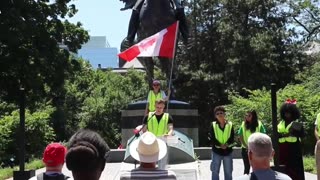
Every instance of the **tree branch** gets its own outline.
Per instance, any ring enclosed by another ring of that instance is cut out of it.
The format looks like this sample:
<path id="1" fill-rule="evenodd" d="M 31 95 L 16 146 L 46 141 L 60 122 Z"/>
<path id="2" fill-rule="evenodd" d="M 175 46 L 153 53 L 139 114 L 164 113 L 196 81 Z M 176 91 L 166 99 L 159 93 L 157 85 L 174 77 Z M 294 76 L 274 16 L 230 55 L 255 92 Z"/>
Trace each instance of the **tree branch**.
<path id="1" fill-rule="evenodd" d="M 308 10 L 306 10 L 311 16 L 311 18 L 315 20 L 315 21 L 320 23 L 320 19 L 317 19 L 314 15 L 313 13 Z"/>
<path id="2" fill-rule="evenodd" d="M 310 33 L 309 29 L 298 20 L 294 17 L 292 18 L 301 26 L 310 34 Z"/>

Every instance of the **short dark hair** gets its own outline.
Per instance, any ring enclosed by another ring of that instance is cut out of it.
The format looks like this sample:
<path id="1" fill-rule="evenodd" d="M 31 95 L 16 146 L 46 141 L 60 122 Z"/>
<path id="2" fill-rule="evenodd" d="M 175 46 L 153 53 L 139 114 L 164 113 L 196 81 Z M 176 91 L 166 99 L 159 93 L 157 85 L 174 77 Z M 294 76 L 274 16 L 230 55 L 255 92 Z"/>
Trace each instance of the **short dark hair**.
<path id="1" fill-rule="evenodd" d="M 68 151 L 66 157 L 66 165 L 69 170 L 79 172 L 84 171 L 89 172 L 87 171 L 103 170 L 105 166 L 107 156 L 110 149 L 107 144 L 98 133 L 87 129 L 83 129 L 76 132 L 70 139 L 68 143 Z"/>
<path id="2" fill-rule="evenodd" d="M 225 106 L 218 106 L 214 108 L 214 113 L 218 112 L 219 111 L 226 112 L 225 108 L 223 107 Z"/>

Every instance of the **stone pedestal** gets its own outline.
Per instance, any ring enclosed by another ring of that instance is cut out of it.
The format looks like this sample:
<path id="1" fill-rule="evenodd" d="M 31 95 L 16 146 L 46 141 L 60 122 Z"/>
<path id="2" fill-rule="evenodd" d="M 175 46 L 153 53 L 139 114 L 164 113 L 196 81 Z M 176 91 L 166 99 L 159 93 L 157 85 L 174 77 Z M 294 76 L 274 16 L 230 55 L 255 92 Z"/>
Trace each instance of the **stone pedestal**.
<path id="1" fill-rule="evenodd" d="M 172 116 L 173 120 L 174 129 L 185 134 L 193 140 L 193 147 L 199 147 L 198 130 L 198 110 L 192 108 L 188 103 L 174 100 L 169 100 L 169 106 L 168 113 Z M 134 135 L 133 131 L 137 126 L 142 124 L 143 119 L 147 101 L 139 101 L 128 105 L 127 109 L 122 111 L 121 120 L 121 130 L 122 138 L 121 145 L 125 148 L 128 139 Z"/>

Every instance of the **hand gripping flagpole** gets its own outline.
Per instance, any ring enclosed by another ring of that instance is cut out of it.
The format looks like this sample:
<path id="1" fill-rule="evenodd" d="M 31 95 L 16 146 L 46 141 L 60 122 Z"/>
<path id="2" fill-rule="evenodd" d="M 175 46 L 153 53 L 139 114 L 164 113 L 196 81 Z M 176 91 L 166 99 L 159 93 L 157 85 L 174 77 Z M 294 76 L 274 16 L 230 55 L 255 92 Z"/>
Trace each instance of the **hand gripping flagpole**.
<path id="1" fill-rule="evenodd" d="M 166 112 L 168 113 L 169 104 L 171 92 L 172 76 L 173 72 L 173 68 L 175 59 L 176 51 L 177 40 L 179 27 L 179 21 L 177 21 L 176 31 L 175 33 L 174 48 L 172 56 L 173 57 L 171 67 L 171 69 L 169 81 L 169 88 L 170 94 L 167 96 L 169 96 L 168 98 Z"/>

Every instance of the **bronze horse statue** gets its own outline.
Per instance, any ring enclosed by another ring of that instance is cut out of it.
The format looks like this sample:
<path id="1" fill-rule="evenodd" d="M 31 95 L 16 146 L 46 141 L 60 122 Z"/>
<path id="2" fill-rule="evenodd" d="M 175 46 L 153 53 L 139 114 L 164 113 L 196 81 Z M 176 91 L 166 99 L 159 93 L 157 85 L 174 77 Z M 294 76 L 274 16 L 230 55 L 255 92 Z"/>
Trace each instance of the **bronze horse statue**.
<path id="1" fill-rule="evenodd" d="M 120 10 L 125 10 L 131 8 L 133 9 L 129 25 L 127 37 L 122 41 L 121 46 L 121 51 L 123 51 L 135 43 L 133 42 L 135 35 L 137 33 L 137 41 L 139 42 L 144 39 L 155 34 L 171 25 L 178 20 L 180 21 L 179 29 L 182 35 L 184 41 L 186 42 L 188 38 L 188 27 L 187 27 L 183 8 L 180 3 L 176 0 L 119 0 L 126 3 L 125 7 Z M 147 74 L 148 80 L 149 85 L 151 86 L 154 75 L 154 67 L 155 63 L 153 57 L 139 57 L 138 60 L 145 66 Z M 171 59 L 160 57 L 158 57 L 160 63 L 160 67 L 162 71 L 166 74 L 167 80 L 167 84 L 169 87 L 169 80 L 171 71 L 172 61 Z"/>

